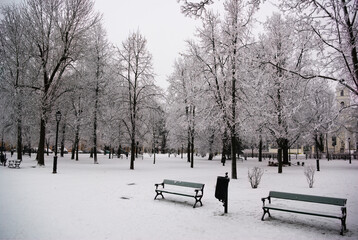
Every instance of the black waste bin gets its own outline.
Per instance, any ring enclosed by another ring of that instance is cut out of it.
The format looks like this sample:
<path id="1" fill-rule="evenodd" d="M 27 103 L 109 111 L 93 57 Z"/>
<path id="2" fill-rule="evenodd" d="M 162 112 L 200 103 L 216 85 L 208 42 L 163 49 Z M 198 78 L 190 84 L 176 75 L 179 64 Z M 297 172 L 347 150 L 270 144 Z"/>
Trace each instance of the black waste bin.
<path id="1" fill-rule="evenodd" d="M 228 173 L 224 174 L 226 175 L 225 177 L 221 176 L 219 176 L 217 177 L 217 181 L 215 193 L 215 197 L 220 201 L 223 202 L 224 208 L 224 212 L 227 213 L 228 211 L 228 185 L 230 180 L 228 176 Z"/>
<path id="2" fill-rule="evenodd" d="M 216 189 L 215 192 L 215 196 L 219 201 L 223 202 L 227 200 L 228 192 L 228 187 L 229 179 L 228 177 L 218 176 L 217 179 Z"/>

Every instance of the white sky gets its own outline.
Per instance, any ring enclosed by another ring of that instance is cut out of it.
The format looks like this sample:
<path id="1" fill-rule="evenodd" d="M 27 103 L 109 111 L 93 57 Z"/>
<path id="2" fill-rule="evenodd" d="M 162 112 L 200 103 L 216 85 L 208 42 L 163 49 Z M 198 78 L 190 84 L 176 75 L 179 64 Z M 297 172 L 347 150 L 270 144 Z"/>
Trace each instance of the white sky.
<path id="1" fill-rule="evenodd" d="M 193 34 L 196 26 L 199 26 L 200 21 L 186 17 L 180 12 L 180 6 L 176 0 L 96 0 L 95 6 L 97 10 L 103 13 L 104 23 L 110 42 L 120 47 L 121 43 L 129 36 L 129 34 L 138 30 L 147 40 L 149 52 L 152 54 L 157 83 L 164 88 L 168 86 L 166 79 L 171 74 L 174 61 L 179 52 L 185 51 L 185 40 L 189 39 Z"/>
<path id="2" fill-rule="evenodd" d="M 192 39 L 196 28 L 201 26 L 201 20 L 185 17 L 180 11 L 180 4 L 175 0 L 95 0 L 95 9 L 103 14 L 104 26 L 106 30 L 109 41 L 119 47 L 124 40 L 129 36 L 129 34 L 138 30 L 147 39 L 149 51 L 153 57 L 154 72 L 156 73 L 156 80 L 159 86 L 163 87 L 164 89 L 168 87 L 167 77 L 172 73 L 175 59 L 179 56 L 178 53 L 185 51 L 186 45 L 185 40 Z M 260 21 L 264 21 L 269 14 L 274 10 L 270 2 L 277 2 L 278 0 L 266 1 L 256 16 Z M 222 8 L 224 0 L 215 0 L 215 4 L 211 6 L 215 11 Z M 20 3 L 22 0 L 0 0 L 1 4 L 6 4 L 14 2 Z"/>
<path id="3" fill-rule="evenodd" d="M 201 26 L 201 20 L 185 17 L 180 11 L 180 4 L 175 0 L 96 0 L 95 6 L 97 10 L 103 13 L 104 23 L 110 42 L 120 47 L 121 43 L 127 38 L 129 34 L 138 30 L 146 37 L 148 44 L 148 51 L 152 54 L 157 83 L 164 88 L 168 88 L 167 78 L 172 72 L 175 59 L 179 56 L 178 53 L 185 51 L 186 45 L 185 40 L 192 39 L 196 28 Z M 259 13 L 260 20 L 264 20 L 269 13 L 272 12 L 272 7 L 267 2 L 261 9 Z M 212 8 L 217 9 L 222 8 L 224 0 L 216 0 Z"/>

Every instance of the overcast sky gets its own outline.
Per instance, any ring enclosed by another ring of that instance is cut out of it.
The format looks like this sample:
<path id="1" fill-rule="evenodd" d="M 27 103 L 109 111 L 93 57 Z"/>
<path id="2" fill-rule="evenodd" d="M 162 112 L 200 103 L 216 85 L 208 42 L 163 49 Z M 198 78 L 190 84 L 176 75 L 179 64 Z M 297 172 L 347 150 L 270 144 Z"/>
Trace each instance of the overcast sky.
<path id="1" fill-rule="evenodd" d="M 121 43 L 129 36 L 129 34 L 138 30 L 147 40 L 149 52 L 153 55 L 154 70 L 156 74 L 156 79 L 159 85 L 165 88 L 169 85 L 166 83 L 167 76 L 171 74 L 174 61 L 179 52 L 185 51 L 185 40 L 191 38 L 197 25 L 198 27 L 201 21 L 185 17 L 180 11 L 180 6 L 176 0 L 101 0 L 97 0 L 95 5 L 98 10 L 103 13 L 104 23 L 110 41 L 114 44 L 120 47 Z"/>
<path id="2" fill-rule="evenodd" d="M 122 42 L 128 37 L 130 33 L 138 31 L 147 38 L 148 46 L 148 51 L 152 54 L 157 83 L 165 89 L 168 85 L 166 79 L 171 73 L 173 64 L 179 53 L 184 51 L 186 46 L 185 41 L 192 38 L 196 28 L 201 26 L 200 20 L 186 17 L 180 12 L 180 4 L 175 0 L 95 0 L 95 8 L 103 14 L 104 25 L 110 42 L 120 47 Z M 259 19 L 263 21 L 271 14 L 272 8 L 267 0 L 265 4 L 261 9 L 258 15 Z M 216 0 L 212 8 L 216 10 L 221 10 L 224 0 Z M 21 2 L 21 0 L 0 0 L 1 3 Z"/>
<path id="3" fill-rule="evenodd" d="M 96 0 L 95 8 L 103 14 L 105 27 L 110 41 L 114 44 L 118 46 L 127 38 L 129 34 L 138 30 L 145 36 L 148 42 L 148 49 L 153 56 L 154 70 L 156 74 L 156 79 L 159 85 L 165 88 L 169 85 L 166 80 L 171 73 L 173 64 L 179 53 L 185 51 L 186 44 L 185 41 L 193 37 L 196 27 L 201 26 L 200 20 L 186 17 L 180 12 L 180 4 L 175 0 Z M 272 8 L 266 3 L 261 9 L 258 17 L 263 20 L 272 12 Z M 216 0 L 213 9 L 222 9 L 224 0 Z"/>

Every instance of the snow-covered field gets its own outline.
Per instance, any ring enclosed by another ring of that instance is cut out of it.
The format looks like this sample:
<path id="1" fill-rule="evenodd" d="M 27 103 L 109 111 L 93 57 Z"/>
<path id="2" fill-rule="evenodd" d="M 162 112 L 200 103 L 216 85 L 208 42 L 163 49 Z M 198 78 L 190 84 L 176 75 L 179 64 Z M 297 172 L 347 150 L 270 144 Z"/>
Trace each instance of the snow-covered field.
<path id="1" fill-rule="evenodd" d="M 238 179 L 229 181 L 229 214 L 223 214 L 224 210 L 222 204 L 214 197 L 216 178 L 230 171 L 230 160 L 224 168 L 218 158 L 210 161 L 196 157 L 195 168 L 191 169 L 185 158 L 157 154 L 156 165 L 153 164 L 153 156 L 146 155 L 135 161 L 135 170 L 129 170 L 129 159 L 111 159 L 100 154 L 99 163 L 95 165 L 88 155 L 80 155 L 80 161 L 71 161 L 69 153 L 63 158 L 59 158 L 57 174 L 52 174 L 52 156 L 47 157 L 46 167 L 37 167 L 34 154 L 31 159 L 26 156 L 19 169 L 11 169 L 7 167 L 0 167 L 0 239 L 24 239 L 29 240 L 74 239 L 176 239 L 181 240 L 188 239 L 306 239 L 358 239 L 358 161 L 353 159 L 352 164 L 342 160 L 320 160 L 321 171 L 316 173 L 314 187 L 310 189 L 303 173 L 304 167 L 295 165 L 283 168 L 283 174 L 277 174 L 277 167 L 267 167 L 267 159 L 260 164 L 257 159 L 250 159 L 242 162 L 238 161 Z M 283 191 L 307 194 L 347 198 L 347 231 L 343 237 L 339 235 L 340 220 L 272 211 L 273 218 L 261 221 L 262 211 L 261 197 L 266 197 L 270 190 Z M 186 181 L 205 183 L 203 207 L 192 208 L 194 199 L 173 195 L 166 195 L 166 200 L 154 200 L 154 183 L 160 183 L 164 178 Z M 247 179 L 247 171 L 256 165 L 265 169 L 259 189 L 252 189 Z M 305 160 L 305 164 L 315 164 L 315 160 Z M 292 163 L 298 162 L 293 156 Z"/>

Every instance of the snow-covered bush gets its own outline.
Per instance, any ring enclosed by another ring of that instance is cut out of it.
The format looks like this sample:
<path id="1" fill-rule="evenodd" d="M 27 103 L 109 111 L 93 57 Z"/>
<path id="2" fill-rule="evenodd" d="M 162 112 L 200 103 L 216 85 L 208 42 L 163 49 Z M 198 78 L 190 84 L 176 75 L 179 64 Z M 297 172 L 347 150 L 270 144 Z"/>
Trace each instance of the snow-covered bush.
<path id="1" fill-rule="evenodd" d="M 261 178 L 264 172 L 262 168 L 256 167 L 255 167 L 251 170 L 252 171 L 248 170 L 248 175 L 249 181 L 251 185 L 252 188 L 257 188 L 261 180 Z"/>
<path id="2" fill-rule="evenodd" d="M 309 185 L 309 188 L 312 188 L 313 186 L 314 180 L 315 168 L 311 165 L 309 165 L 304 168 L 304 174 L 306 177 L 307 181 Z"/>

